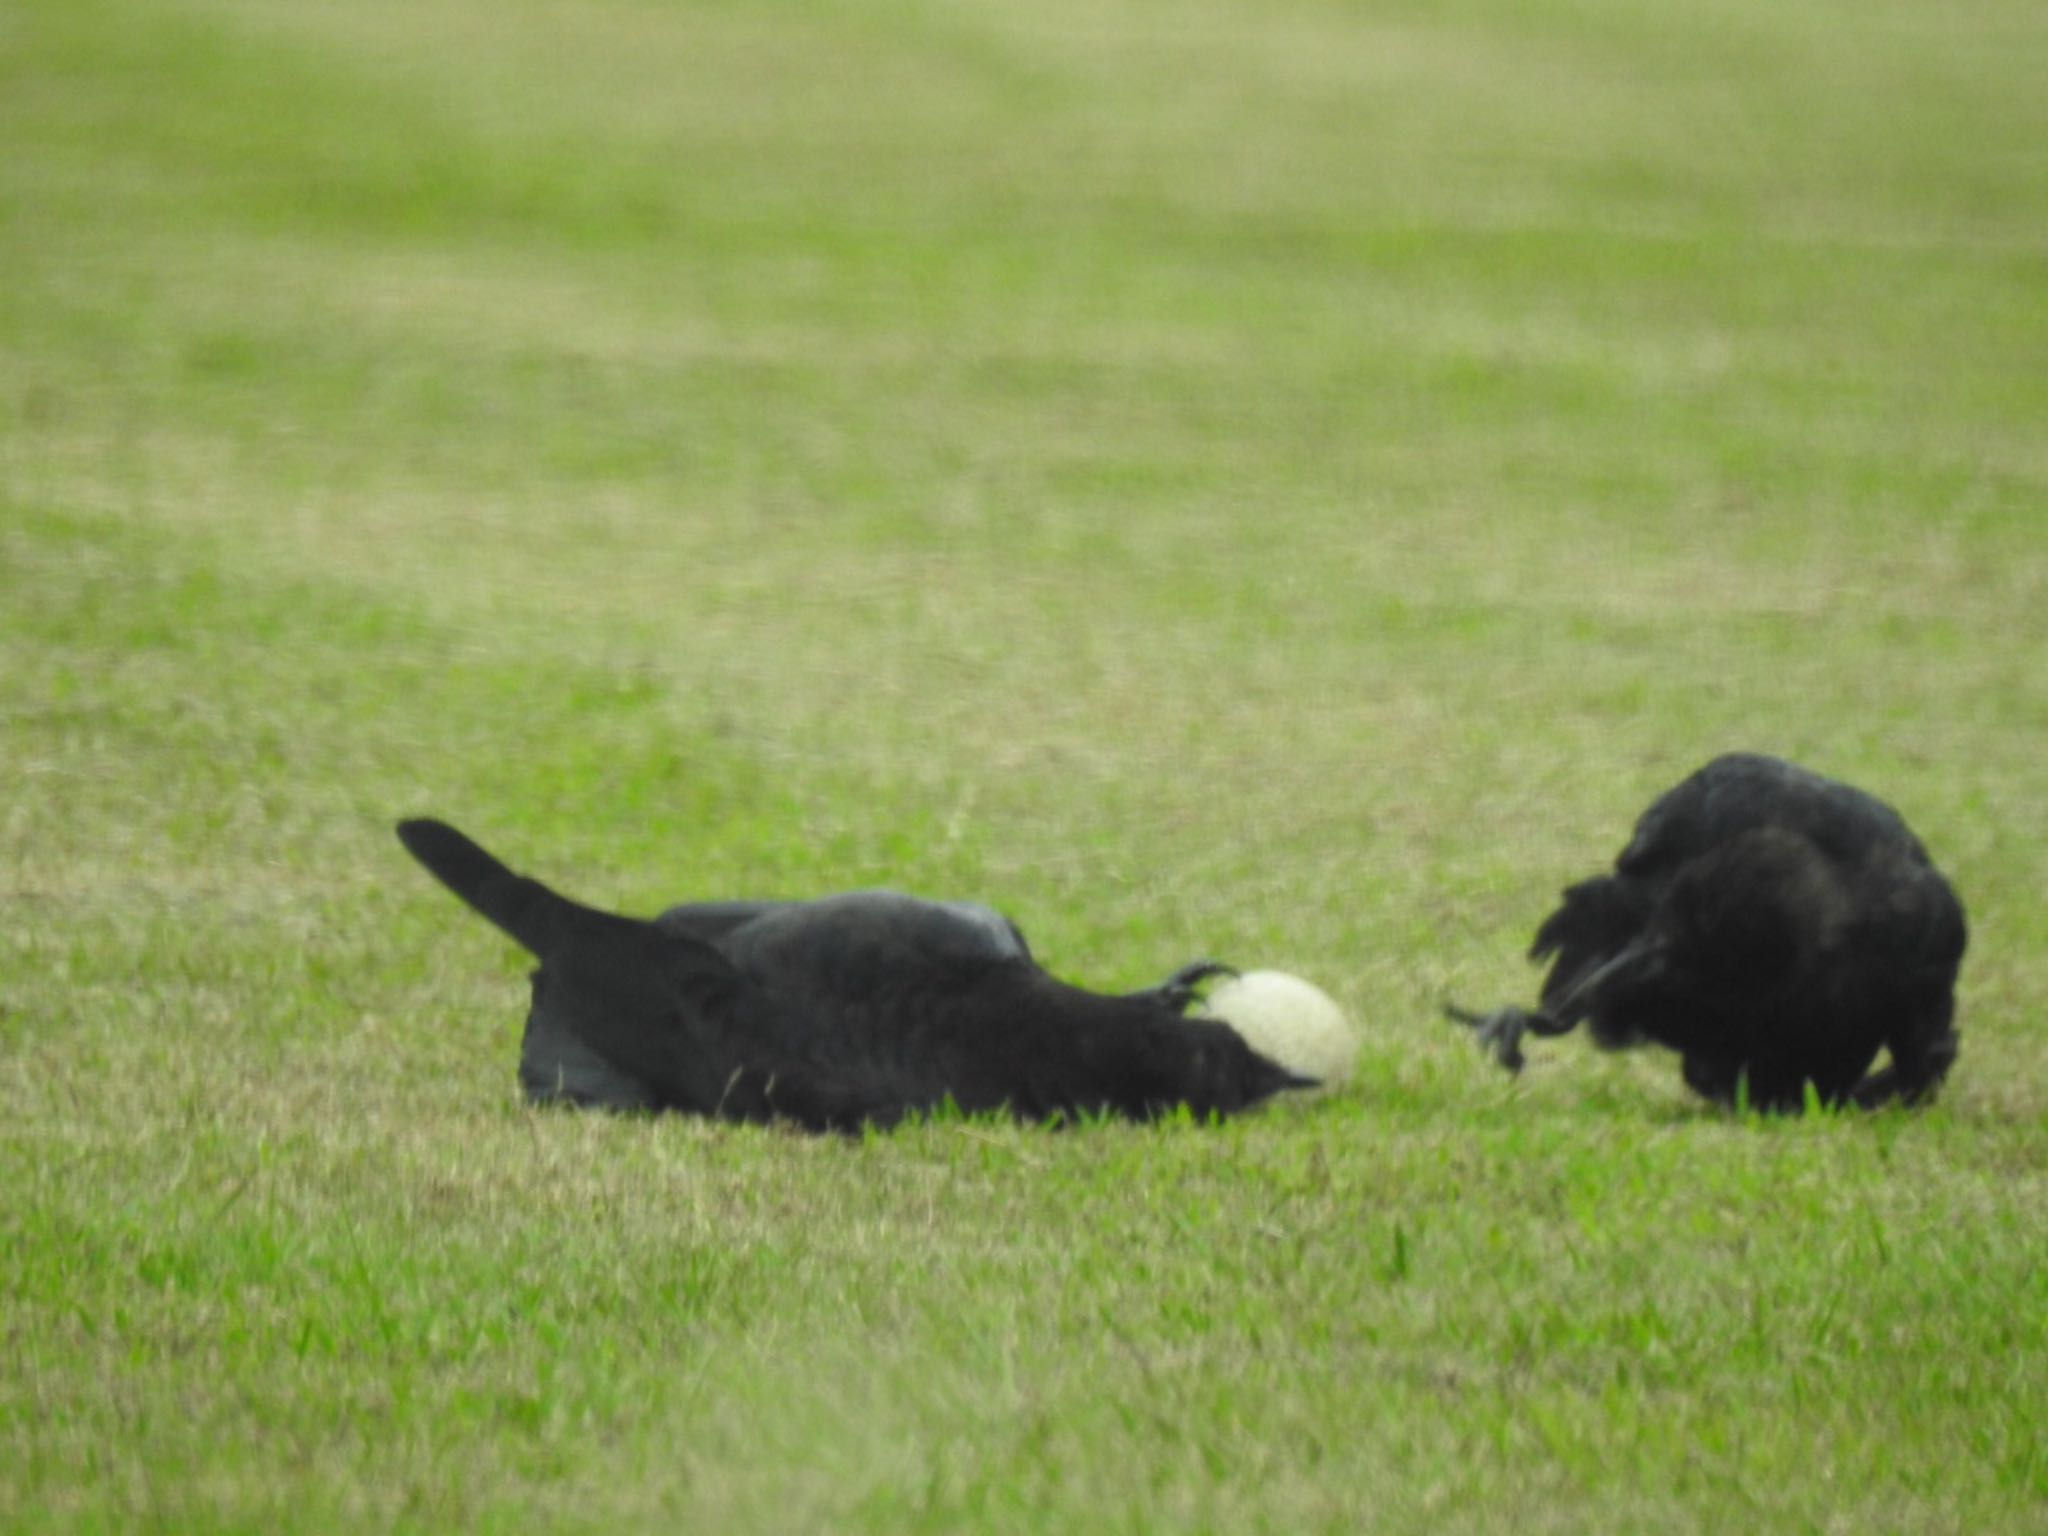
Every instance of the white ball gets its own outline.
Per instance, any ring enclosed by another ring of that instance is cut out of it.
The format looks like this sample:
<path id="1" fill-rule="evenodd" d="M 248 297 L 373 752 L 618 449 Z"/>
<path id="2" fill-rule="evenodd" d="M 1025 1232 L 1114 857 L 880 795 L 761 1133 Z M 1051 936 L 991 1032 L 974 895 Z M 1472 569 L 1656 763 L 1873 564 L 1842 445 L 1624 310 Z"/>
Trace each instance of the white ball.
<path id="1" fill-rule="evenodd" d="M 1211 989 L 1202 1006 L 1202 1013 L 1230 1025 L 1256 1052 L 1297 1075 L 1316 1079 L 1324 1091 L 1337 1085 L 1350 1075 L 1361 1041 L 1339 1004 L 1305 979 L 1283 972 L 1261 969 L 1230 978 Z"/>

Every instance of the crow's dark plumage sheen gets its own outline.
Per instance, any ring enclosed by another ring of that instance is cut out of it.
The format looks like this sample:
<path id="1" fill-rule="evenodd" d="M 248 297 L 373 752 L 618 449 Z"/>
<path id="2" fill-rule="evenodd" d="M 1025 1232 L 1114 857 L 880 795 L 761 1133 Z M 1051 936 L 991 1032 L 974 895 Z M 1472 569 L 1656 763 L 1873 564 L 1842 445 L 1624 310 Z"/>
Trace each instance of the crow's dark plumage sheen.
<path id="1" fill-rule="evenodd" d="M 1968 936 L 1961 902 L 1899 814 L 1872 795 L 1776 758 L 1733 753 L 1715 759 L 1657 799 L 1641 817 L 1611 873 L 1573 885 L 1536 933 L 1531 959 L 1552 961 L 1537 1010 L 1503 1008 L 1485 1016 L 1450 1008 L 1511 1071 L 1521 1069 L 1523 1036 L 1563 1034 L 1584 1020 L 1598 1045 L 1613 1049 L 1654 1042 L 1681 1053 L 1685 1082 L 1708 1099 L 1772 1109 L 1798 1109 L 1811 1087 L 1822 1102 L 1870 1105 L 1931 1099 L 1955 1059 L 1954 986 Z M 1880 1049 L 1890 1054 L 1885 1070 L 1870 1072 Z"/>
<path id="2" fill-rule="evenodd" d="M 999 1109 L 1028 1120 L 1107 1113 L 1145 1119 L 1184 1105 L 1199 1116 L 1232 1114 L 1285 1089 L 1313 1086 L 1255 1053 L 1223 1023 L 1181 1016 L 1200 982 L 1226 968 L 1198 962 L 1143 993 L 1105 997 L 1061 982 L 1037 964 L 1017 927 L 990 908 L 871 890 L 799 902 L 712 902 L 679 906 L 646 921 L 582 906 L 511 870 L 453 827 L 425 818 L 398 824 L 401 842 L 440 882 L 538 958 L 519 1071 L 529 1098 L 616 1109 L 683 1112 L 730 1119 L 788 1121 L 812 1130 L 852 1130 L 951 1103 L 967 1113 Z"/>

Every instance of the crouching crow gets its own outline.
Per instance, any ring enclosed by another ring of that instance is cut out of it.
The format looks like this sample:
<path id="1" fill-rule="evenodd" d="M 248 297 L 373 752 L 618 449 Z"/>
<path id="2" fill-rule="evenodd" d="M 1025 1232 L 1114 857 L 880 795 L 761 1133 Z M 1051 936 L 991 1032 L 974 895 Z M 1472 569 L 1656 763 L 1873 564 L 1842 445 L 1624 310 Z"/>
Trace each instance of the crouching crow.
<path id="1" fill-rule="evenodd" d="M 1799 1108 L 1810 1087 L 1824 1103 L 1920 1103 L 1932 1097 L 1957 1055 L 1953 990 L 1966 942 L 1966 920 L 1957 896 L 1897 812 L 1863 791 L 1768 756 L 1737 754 L 1716 758 L 1656 800 L 1642 816 L 1612 873 L 1571 886 L 1535 935 L 1531 960 L 1553 960 L 1536 1011 L 1507 1007 L 1485 1015 L 1449 1008 L 1509 1070 L 1521 1069 L 1523 1036 L 1564 1034 L 1584 1019 L 1600 1047 L 1660 1044 L 1680 1052 L 1686 1084 L 1711 1100 L 1777 1110 Z M 1886 1069 L 1868 1073 L 1881 1047 L 1890 1053 Z"/>
<path id="2" fill-rule="evenodd" d="M 950 1102 L 965 1111 L 1003 1110 L 1026 1120 L 1106 1113 L 1145 1119 L 1184 1105 L 1199 1116 L 1232 1114 L 1287 1089 L 1315 1086 L 1255 1053 L 1223 1022 L 1181 1016 L 1201 982 L 1228 969 L 1208 962 L 1188 966 L 1154 989 L 1115 997 L 1067 986 L 1037 964 L 1017 927 L 997 912 L 974 904 L 925 901 L 889 892 L 858 892 L 802 902 L 718 902 L 679 906 L 647 921 L 587 908 L 513 872 L 464 835 L 436 820 L 408 820 L 397 826 L 401 842 L 441 883 L 537 957 L 519 1075 L 528 1098 L 628 1110 L 667 1110 L 740 1120 L 784 1120 L 815 1131 L 882 1125 Z"/>

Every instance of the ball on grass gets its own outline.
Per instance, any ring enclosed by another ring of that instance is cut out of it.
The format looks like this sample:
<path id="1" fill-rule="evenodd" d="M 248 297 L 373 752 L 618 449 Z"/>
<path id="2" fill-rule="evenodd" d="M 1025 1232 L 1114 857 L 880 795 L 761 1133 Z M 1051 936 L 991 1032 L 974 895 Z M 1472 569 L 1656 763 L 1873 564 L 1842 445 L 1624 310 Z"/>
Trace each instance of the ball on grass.
<path id="1" fill-rule="evenodd" d="M 1359 1048 L 1359 1036 L 1340 1006 L 1324 992 L 1300 977 L 1274 970 L 1257 970 L 1229 978 L 1210 990 L 1200 1012 L 1228 1024 L 1258 1053 L 1296 1075 L 1316 1079 L 1322 1092 L 1348 1078 Z"/>

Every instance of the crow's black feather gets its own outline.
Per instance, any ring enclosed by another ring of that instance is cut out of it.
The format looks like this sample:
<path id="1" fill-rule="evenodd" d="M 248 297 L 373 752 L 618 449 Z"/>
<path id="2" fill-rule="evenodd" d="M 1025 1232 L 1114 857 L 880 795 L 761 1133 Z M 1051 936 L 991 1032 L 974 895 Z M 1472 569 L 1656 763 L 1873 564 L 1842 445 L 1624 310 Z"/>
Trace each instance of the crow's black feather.
<path id="1" fill-rule="evenodd" d="M 587 908 L 511 871 L 463 835 L 438 821 L 401 822 L 399 838 L 432 874 L 537 957 L 519 1077 L 531 1099 L 752 1120 L 786 1120 L 814 1130 L 850 1130 L 950 1103 L 969 1113 L 997 1109 L 1028 1119 L 1108 1113 L 1145 1119 L 1184 1105 L 1199 1115 L 1232 1113 L 1306 1082 L 1255 1053 L 1223 1023 L 1181 1016 L 1200 965 L 1147 992 L 1107 997 L 1063 983 L 1037 964 L 1016 925 L 989 908 L 869 890 L 802 902 L 711 902 L 674 907 L 649 922 Z"/>
<path id="2" fill-rule="evenodd" d="M 1811 1088 L 1825 1103 L 1923 1102 L 1934 1095 L 1955 1058 L 1954 986 L 1968 937 L 1962 903 L 1898 813 L 1868 793 L 1775 758 L 1735 753 L 1715 759 L 1657 799 L 1642 816 L 1610 873 L 1573 885 L 1538 929 L 1531 956 L 1551 962 L 1538 1009 L 1465 1016 L 1505 1065 L 1518 1066 L 1523 1032 L 1557 1035 L 1585 1021 L 1597 1043 L 1611 1049 L 1652 1042 L 1680 1052 L 1685 1081 L 1708 1098 L 1778 1109 L 1798 1108 Z M 1882 1049 L 1891 1059 L 1884 1071 L 1869 1071 Z"/>

